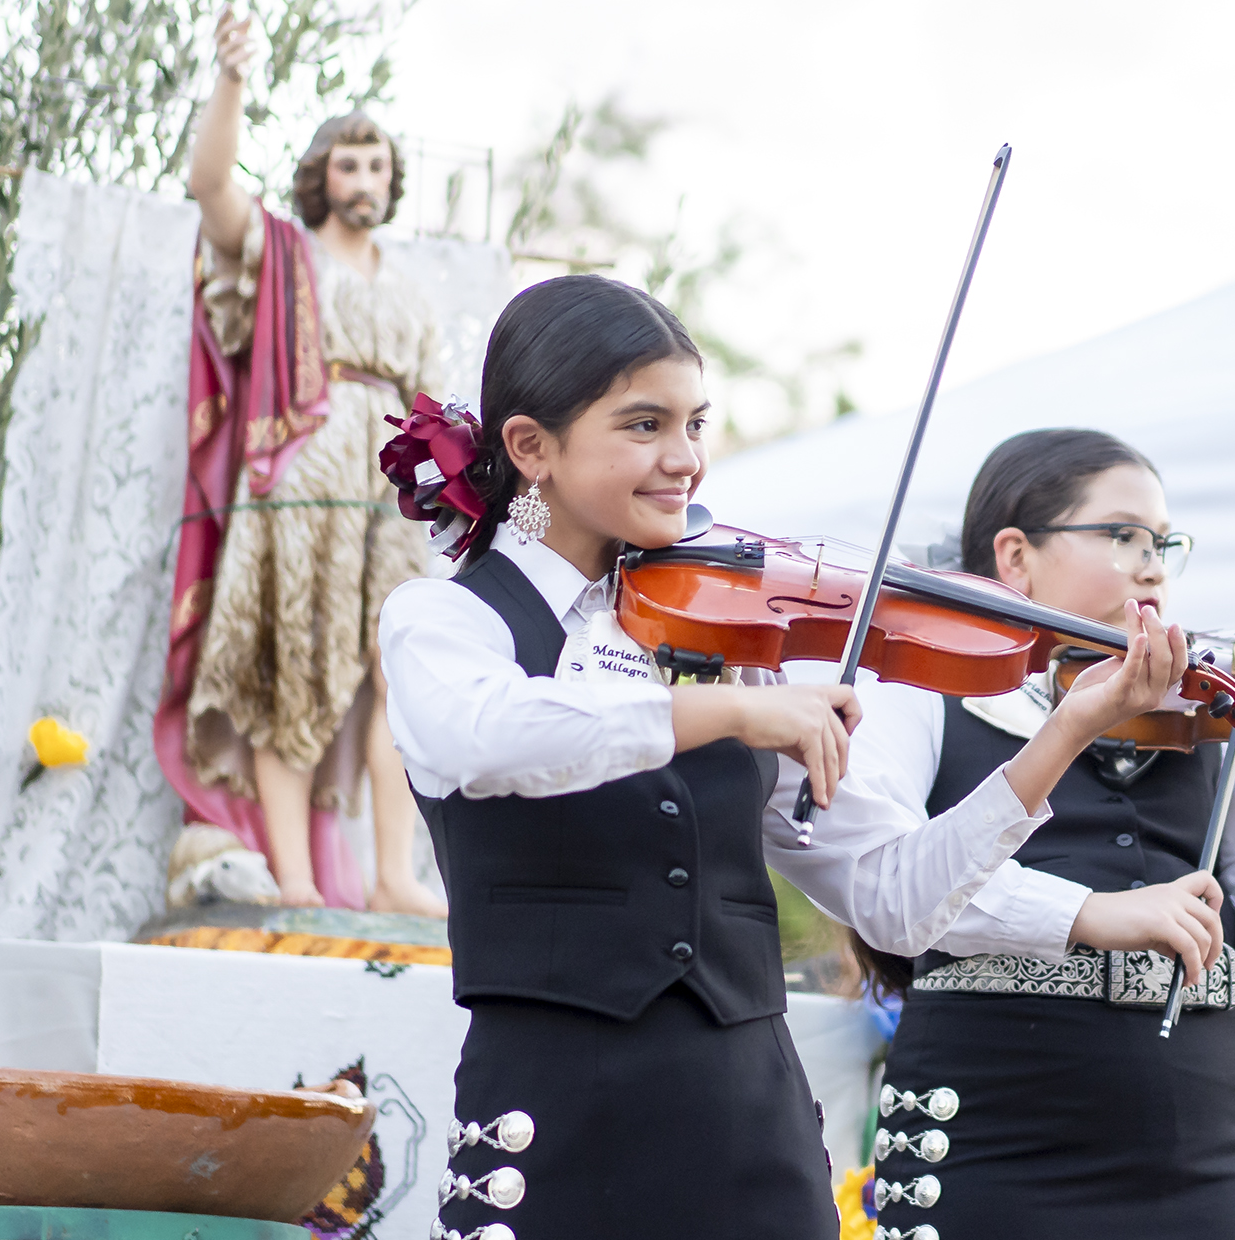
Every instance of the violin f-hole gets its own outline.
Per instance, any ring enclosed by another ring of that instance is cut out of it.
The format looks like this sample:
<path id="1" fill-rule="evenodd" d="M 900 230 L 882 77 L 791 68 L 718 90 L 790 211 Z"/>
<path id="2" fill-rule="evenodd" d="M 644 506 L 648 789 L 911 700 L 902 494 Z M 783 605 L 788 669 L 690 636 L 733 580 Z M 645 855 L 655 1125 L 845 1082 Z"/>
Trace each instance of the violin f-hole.
<path id="1" fill-rule="evenodd" d="M 768 608 L 775 614 L 784 614 L 785 608 L 774 605 L 778 603 L 794 603 L 826 610 L 845 610 L 854 605 L 854 598 L 847 593 L 840 596 L 842 601 L 833 603 L 786 595 L 782 595 L 769 597 L 766 601 Z"/>

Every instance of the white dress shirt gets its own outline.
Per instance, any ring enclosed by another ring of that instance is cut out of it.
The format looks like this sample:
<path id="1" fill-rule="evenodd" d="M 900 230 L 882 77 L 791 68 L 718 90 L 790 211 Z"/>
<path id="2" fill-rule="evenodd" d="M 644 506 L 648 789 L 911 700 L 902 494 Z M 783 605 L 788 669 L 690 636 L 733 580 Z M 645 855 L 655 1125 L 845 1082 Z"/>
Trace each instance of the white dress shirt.
<path id="1" fill-rule="evenodd" d="M 816 833 L 865 820 L 866 800 L 853 794 L 859 785 L 900 806 L 918 825 L 928 822 L 926 803 L 938 772 L 944 727 L 943 696 L 905 685 L 881 682 L 868 672 L 860 672 L 857 688 L 864 716 L 851 741 L 847 778 L 840 784 L 830 809 L 820 814 Z M 961 957 L 989 952 L 1013 954 L 1059 961 L 1066 955 L 1071 927 L 1091 888 L 1008 860 L 998 867 L 934 946 Z M 835 665 L 797 662 L 785 665 L 791 683 L 831 682 L 835 676 Z M 809 860 L 801 859 L 783 873 L 809 895 L 816 898 Z"/>
<path id="2" fill-rule="evenodd" d="M 499 615 L 471 591 L 449 580 L 422 579 L 403 584 L 390 595 L 381 612 L 379 637 L 390 727 L 410 778 L 419 793 L 440 799 L 459 789 L 468 799 L 513 794 L 534 798 L 581 790 L 668 763 L 675 751 L 670 692 L 662 685 L 641 681 L 573 682 L 526 675 L 514 660 L 514 637 Z M 1000 867 L 1050 814 L 1048 806 L 1029 816 L 998 769 L 959 805 L 929 822 L 904 790 L 919 783 L 920 763 L 910 755 L 911 773 L 852 763 L 831 810 L 820 817 L 812 846 L 800 847 L 789 815 L 804 768 L 782 756 L 779 785 L 765 814 L 763 828 L 767 863 L 801 888 L 826 911 L 880 949 L 912 956 L 939 942 L 986 883 L 999 881 Z M 521 546 L 503 525 L 492 546 L 512 560 L 537 588 L 568 634 L 578 630 L 594 611 L 611 605 L 607 581 L 592 583 L 542 542 Z M 983 916 L 991 938 L 972 932 L 965 951 L 1011 950 L 1002 912 Z M 1014 882 L 1010 900 L 1034 903 L 1033 879 Z M 752 668 L 742 678 L 754 687 L 784 678 Z M 888 761 L 898 769 L 905 758 L 894 752 Z"/>

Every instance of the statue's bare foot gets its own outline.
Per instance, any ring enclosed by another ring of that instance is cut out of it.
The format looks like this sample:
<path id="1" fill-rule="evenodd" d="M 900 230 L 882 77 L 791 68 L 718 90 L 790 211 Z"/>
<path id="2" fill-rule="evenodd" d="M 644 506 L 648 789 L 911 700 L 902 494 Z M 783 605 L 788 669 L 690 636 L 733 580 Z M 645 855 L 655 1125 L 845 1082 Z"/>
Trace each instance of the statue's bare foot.
<path id="1" fill-rule="evenodd" d="M 324 907 L 326 902 L 312 881 L 302 880 L 289 880 L 280 884 L 280 904 L 289 907 Z"/>
<path id="2" fill-rule="evenodd" d="M 393 912 L 445 919 L 448 911 L 446 903 L 421 883 L 412 878 L 400 883 L 387 883 L 379 880 L 369 900 L 369 911 L 384 912 Z"/>

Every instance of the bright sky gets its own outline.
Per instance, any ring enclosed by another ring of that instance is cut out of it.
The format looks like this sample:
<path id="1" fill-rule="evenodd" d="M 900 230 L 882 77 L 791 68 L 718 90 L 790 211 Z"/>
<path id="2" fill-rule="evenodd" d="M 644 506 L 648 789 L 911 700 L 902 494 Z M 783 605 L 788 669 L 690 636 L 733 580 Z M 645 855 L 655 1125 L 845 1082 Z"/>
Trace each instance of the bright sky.
<path id="1" fill-rule="evenodd" d="M 400 39 L 397 130 L 495 147 L 499 167 L 551 129 L 569 96 L 589 104 L 617 89 L 632 112 L 670 115 L 678 124 L 656 147 L 655 183 L 632 182 L 632 212 L 668 224 L 679 192 L 687 194 L 685 229 L 703 242 L 721 221 L 737 215 L 779 255 L 718 311 L 730 333 L 753 348 L 788 354 L 858 336 L 867 350 L 847 375 L 847 386 L 865 411 L 913 405 L 920 394 L 986 184 L 991 160 L 1001 141 L 1012 143 L 1013 161 L 944 384 L 951 386 L 1019 359 L 1074 343 L 1235 280 L 1233 123 L 1235 119 L 1235 6 L 1227 0 L 880 0 L 521 0 L 419 0 Z"/>

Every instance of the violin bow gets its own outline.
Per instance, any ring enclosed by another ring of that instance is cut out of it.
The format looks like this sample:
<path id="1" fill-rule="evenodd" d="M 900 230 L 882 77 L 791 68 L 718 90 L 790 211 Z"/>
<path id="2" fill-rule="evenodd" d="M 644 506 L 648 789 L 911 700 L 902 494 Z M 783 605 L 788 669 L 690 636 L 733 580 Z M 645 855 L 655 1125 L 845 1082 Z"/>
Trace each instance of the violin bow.
<path id="1" fill-rule="evenodd" d="M 885 575 L 899 520 L 941 379 L 978 260 L 1006 174 L 1011 152 L 1010 146 L 1004 144 L 997 153 L 978 220 L 914 424 L 878 547 L 863 586 L 843 651 L 837 684 L 854 686 L 862 652 Z M 808 778 L 803 778 L 792 815 L 800 827 L 797 843 L 806 847 L 811 843 L 817 811 Z"/>
<path id="2" fill-rule="evenodd" d="M 1227 823 L 1235 790 L 1235 734 L 1227 743 L 1213 807 L 1201 853 L 1199 868 L 1210 875 L 1214 874 L 1219 850 Z M 1173 974 L 1160 1031 L 1160 1037 L 1169 1038 L 1181 1015 L 1185 975 L 1182 955 L 1176 957 Z"/>

